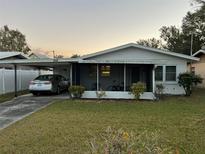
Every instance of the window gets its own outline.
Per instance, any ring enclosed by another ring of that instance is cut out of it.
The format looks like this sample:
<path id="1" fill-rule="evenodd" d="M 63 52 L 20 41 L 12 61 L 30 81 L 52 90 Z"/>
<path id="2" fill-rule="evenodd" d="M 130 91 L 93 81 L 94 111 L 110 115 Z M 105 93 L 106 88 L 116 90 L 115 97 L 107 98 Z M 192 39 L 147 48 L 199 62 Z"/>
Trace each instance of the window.
<path id="1" fill-rule="evenodd" d="M 105 65 L 101 66 L 101 76 L 104 77 L 109 77 L 110 76 L 111 66 L 109 65 Z"/>
<path id="2" fill-rule="evenodd" d="M 176 66 L 166 66 L 166 81 L 176 81 Z"/>
<path id="3" fill-rule="evenodd" d="M 155 80 L 158 81 L 163 81 L 163 67 L 161 66 L 157 66 L 157 68 L 155 70 Z"/>

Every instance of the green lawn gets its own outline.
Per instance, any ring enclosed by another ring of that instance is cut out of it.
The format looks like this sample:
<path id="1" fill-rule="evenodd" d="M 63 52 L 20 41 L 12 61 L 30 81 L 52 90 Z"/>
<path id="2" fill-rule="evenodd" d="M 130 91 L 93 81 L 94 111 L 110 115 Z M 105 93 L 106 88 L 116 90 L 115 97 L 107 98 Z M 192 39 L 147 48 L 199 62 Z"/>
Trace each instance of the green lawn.
<path id="1" fill-rule="evenodd" d="M 182 149 L 187 153 L 192 153 L 196 154 L 200 153 L 204 153 L 205 149 L 205 90 L 197 90 L 191 98 L 179 97 L 168 97 L 161 101 L 153 102 L 117 101 L 104 101 L 100 103 L 96 101 L 83 100 L 75 101 L 71 100 L 59 101 L 40 111 L 14 124 L 0 132 L 0 153 L 62 153 L 83 153 L 88 151 L 88 142 L 93 134 L 97 136 L 99 133 L 103 131 L 109 126 L 116 128 L 122 128 L 128 132 L 139 133 L 146 131 L 152 132 L 156 131 L 160 132 L 160 136 L 173 145 Z"/>

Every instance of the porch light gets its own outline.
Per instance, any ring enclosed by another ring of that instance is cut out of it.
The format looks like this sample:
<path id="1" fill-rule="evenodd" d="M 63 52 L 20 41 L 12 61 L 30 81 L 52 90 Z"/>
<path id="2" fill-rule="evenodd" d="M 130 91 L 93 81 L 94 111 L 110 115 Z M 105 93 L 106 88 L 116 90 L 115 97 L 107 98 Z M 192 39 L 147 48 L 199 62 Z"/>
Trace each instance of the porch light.
<path id="1" fill-rule="evenodd" d="M 101 75 L 102 77 L 106 77 L 110 76 L 110 74 L 111 66 L 109 65 L 104 65 L 102 66 L 101 67 Z"/>

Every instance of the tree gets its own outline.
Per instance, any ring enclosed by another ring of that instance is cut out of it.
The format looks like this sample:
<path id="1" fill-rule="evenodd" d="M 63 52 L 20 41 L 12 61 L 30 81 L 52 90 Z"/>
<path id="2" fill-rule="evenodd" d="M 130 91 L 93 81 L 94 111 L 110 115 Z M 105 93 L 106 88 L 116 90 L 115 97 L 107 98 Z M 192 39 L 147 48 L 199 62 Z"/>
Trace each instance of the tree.
<path id="1" fill-rule="evenodd" d="M 70 58 L 77 58 L 81 56 L 77 54 L 73 54 Z"/>
<path id="2" fill-rule="evenodd" d="M 20 31 L 16 30 L 9 29 L 9 28 L 6 24 L 4 27 L 0 29 L 0 51 L 17 51 L 25 53 L 25 54 L 29 52 L 27 51 L 30 51 L 30 49 L 27 44 L 26 41 L 25 35 L 23 35 Z"/>
<path id="3" fill-rule="evenodd" d="M 152 38 L 145 40 L 146 39 L 141 39 L 137 41 L 137 44 L 140 45 L 148 47 L 162 49 L 163 48 L 161 40 L 158 40 L 154 38 Z"/>
<path id="4" fill-rule="evenodd" d="M 199 0 L 200 4 L 204 4 L 201 7 L 194 12 L 188 12 L 186 16 L 183 18 L 182 25 L 182 32 L 184 36 L 184 42 L 185 50 L 191 49 L 190 48 L 191 44 L 190 43 L 190 36 L 193 35 L 193 51 L 198 51 L 204 44 L 205 46 L 205 2 Z"/>
<path id="5" fill-rule="evenodd" d="M 62 55 L 55 55 L 54 58 L 59 59 L 60 58 L 64 58 L 64 56 Z"/>
<path id="6" fill-rule="evenodd" d="M 161 33 L 160 36 L 166 43 L 164 46 L 164 48 L 170 50 L 168 51 L 179 52 L 184 53 L 183 47 L 184 49 L 183 42 L 183 36 L 179 29 L 174 26 L 166 27 L 168 26 L 163 26 L 160 30 Z"/>
<path id="7" fill-rule="evenodd" d="M 202 81 L 203 79 L 199 76 L 192 73 L 182 73 L 178 76 L 178 80 L 179 86 L 180 86 L 184 88 L 186 95 L 186 96 L 190 96 L 192 92 L 193 86 L 195 86 L 200 83 L 202 83 Z"/>
<path id="8" fill-rule="evenodd" d="M 165 48 L 169 50 L 174 52 L 178 52 L 186 54 L 190 54 L 191 44 L 191 35 L 193 35 L 193 51 L 195 52 L 199 50 L 204 44 L 205 46 L 205 1 L 201 0 L 195 0 L 196 4 L 200 4 L 197 9 L 193 12 L 188 12 L 182 21 L 182 25 L 181 28 L 176 28 L 175 26 L 171 26 L 167 27 L 168 26 L 163 26 L 160 30 L 161 34 L 160 36 L 163 40 L 165 43 Z"/>

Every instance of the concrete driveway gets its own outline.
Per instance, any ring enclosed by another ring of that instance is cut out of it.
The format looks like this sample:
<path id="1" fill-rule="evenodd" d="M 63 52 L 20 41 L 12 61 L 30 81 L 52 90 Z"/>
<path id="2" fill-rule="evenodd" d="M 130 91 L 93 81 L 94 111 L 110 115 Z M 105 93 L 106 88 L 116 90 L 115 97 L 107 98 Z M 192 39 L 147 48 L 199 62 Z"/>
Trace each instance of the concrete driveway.
<path id="1" fill-rule="evenodd" d="M 25 96 L 21 96 L 14 99 L 10 101 L 3 103 L 0 104 L 0 130 L 21 119 L 44 107 L 45 107 L 53 102 L 54 100 L 58 99 L 58 98 L 47 96 L 41 97 L 43 96 L 38 97 L 35 97 L 31 95 L 27 95 Z"/>

